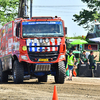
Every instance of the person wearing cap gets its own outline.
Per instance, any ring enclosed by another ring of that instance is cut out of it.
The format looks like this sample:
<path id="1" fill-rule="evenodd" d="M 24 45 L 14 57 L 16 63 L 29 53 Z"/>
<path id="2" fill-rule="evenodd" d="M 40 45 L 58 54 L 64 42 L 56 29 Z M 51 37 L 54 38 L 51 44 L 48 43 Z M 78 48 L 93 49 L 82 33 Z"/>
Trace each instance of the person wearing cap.
<path id="1" fill-rule="evenodd" d="M 86 53 L 85 49 L 80 56 L 80 60 L 81 64 L 83 64 L 87 62 Z"/>
<path id="2" fill-rule="evenodd" d="M 67 80 L 72 80 L 72 69 L 73 71 L 74 64 L 76 61 L 75 57 L 72 52 L 74 51 L 70 50 L 69 53 L 67 60 L 69 72 L 69 79 Z"/>

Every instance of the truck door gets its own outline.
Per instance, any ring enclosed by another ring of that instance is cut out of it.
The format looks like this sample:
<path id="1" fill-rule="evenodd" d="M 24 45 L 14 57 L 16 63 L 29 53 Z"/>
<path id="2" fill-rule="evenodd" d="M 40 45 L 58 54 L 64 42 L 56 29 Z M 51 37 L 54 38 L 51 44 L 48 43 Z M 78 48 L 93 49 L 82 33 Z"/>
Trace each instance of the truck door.
<path id="1" fill-rule="evenodd" d="M 14 28 L 14 46 L 13 44 L 14 48 L 14 51 L 18 51 L 19 50 L 19 46 L 20 34 L 20 23 L 15 23 Z"/>

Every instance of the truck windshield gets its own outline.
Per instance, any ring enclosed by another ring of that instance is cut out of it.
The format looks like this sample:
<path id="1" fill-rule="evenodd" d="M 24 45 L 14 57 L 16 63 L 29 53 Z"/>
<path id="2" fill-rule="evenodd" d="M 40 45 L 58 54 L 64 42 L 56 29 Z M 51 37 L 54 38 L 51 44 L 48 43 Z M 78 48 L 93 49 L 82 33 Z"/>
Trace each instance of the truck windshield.
<path id="1" fill-rule="evenodd" d="M 22 22 L 22 27 L 23 25 L 22 32 L 23 37 L 55 37 L 62 36 L 60 37 L 64 36 L 63 28 L 62 23 L 63 22 Z"/>

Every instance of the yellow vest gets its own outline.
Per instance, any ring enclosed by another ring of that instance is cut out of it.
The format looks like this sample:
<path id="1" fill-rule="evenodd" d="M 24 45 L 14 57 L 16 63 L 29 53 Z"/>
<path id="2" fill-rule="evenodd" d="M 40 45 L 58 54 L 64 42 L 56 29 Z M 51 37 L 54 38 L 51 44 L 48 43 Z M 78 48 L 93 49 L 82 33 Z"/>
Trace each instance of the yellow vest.
<path id="1" fill-rule="evenodd" d="M 74 60 L 73 59 L 74 55 L 69 56 L 69 54 L 67 60 L 68 58 L 68 63 L 67 61 L 68 65 L 69 65 L 73 66 L 74 64 Z"/>

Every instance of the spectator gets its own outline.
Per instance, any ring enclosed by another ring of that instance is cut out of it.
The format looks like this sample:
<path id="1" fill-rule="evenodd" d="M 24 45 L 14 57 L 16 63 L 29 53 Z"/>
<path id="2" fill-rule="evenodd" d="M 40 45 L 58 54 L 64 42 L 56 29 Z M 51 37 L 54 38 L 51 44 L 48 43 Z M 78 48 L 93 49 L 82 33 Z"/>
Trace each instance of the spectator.
<path id="1" fill-rule="evenodd" d="M 96 64 L 94 59 L 98 56 L 96 55 L 94 58 L 93 51 L 90 51 L 90 55 L 88 57 L 88 63 L 90 66 L 90 68 L 91 70 L 93 65 L 96 70 Z"/>
<path id="2" fill-rule="evenodd" d="M 81 64 L 83 64 L 87 62 L 86 53 L 85 49 L 82 54 L 80 56 L 80 60 Z"/>
<path id="3" fill-rule="evenodd" d="M 71 47 L 70 50 L 77 50 L 77 45 L 75 45 Z"/>
<path id="4" fill-rule="evenodd" d="M 74 64 L 76 61 L 75 56 L 72 54 L 72 50 L 70 50 L 69 53 L 67 60 L 69 72 L 69 79 L 67 80 L 72 80 L 72 72 L 74 65 Z"/>

